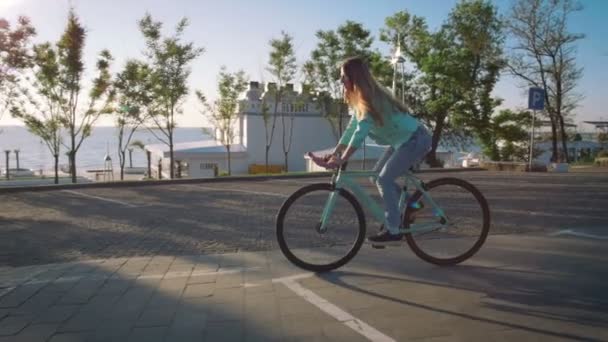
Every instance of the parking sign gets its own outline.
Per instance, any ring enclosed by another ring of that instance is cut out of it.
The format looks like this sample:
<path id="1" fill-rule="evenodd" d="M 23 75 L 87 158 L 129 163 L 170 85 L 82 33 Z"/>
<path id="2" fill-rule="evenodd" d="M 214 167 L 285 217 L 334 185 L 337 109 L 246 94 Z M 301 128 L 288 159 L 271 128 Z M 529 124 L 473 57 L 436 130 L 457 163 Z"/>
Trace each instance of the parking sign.
<path id="1" fill-rule="evenodd" d="M 528 107 L 529 109 L 538 110 L 542 110 L 544 109 L 544 105 L 545 97 L 544 90 L 541 88 L 530 88 L 529 91 L 529 98 Z"/>

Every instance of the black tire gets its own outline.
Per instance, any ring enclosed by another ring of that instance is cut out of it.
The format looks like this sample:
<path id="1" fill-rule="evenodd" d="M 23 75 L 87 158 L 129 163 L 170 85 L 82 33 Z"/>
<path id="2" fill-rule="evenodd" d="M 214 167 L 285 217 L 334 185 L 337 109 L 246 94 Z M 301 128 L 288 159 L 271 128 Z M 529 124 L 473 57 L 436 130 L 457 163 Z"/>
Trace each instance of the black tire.
<path id="1" fill-rule="evenodd" d="M 300 259 L 291 251 L 285 238 L 285 218 L 293 204 L 304 196 L 314 192 L 324 191 L 328 194 L 335 189 L 331 184 L 323 183 L 309 185 L 301 188 L 295 192 L 288 198 L 284 202 L 279 211 L 276 218 L 276 235 L 281 251 L 290 262 L 303 269 L 314 272 L 327 272 L 343 266 L 355 256 L 364 242 L 366 229 L 364 212 L 354 195 L 343 189 L 339 189 L 337 194 L 348 201 L 354 209 L 358 223 L 358 231 L 356 239 L 351 247 L 345 255 L 334 261 L 329 263 L 319 264 L 311 263 Z M 325 203 L 319 203 L 322 209 Z"/>
<path id="2" fill-rule="evenodd" d="M 462 262 L 468 259 L 478 252 L 484 243 L 489 232 L 490 224 L 490 214 L 489 207 L 485 198 L 481 192 L 473 184 L 457 178 L 441 178 L 432 181 L 426 184 L 426 190 L 429 191 L 440 186 L 451 185 L 459 187 L 471 193 L 477 201 L 480 207 L 482 215 L 479 219 L 481 223 L 481 228 L 477 239 L 474 244 L 462 254 L 447 258 L 442 258 L 431 255 L 421 248 L 416 241 L 416 233 L 409 233 L 405 234 L 406 240 L 412 251 L 420 258 L 428 262 L 436 265 L 445 266 L 454 265 Z M 409 227 L 410 217 L 415 211 L 410 205 L 420 199 L 422 195 L 421 191 L 416 191 L 409 200 L 405 211 L 403 223 L 404 227 Z M 448 217 L 451 214 L 447 213 Z"/>

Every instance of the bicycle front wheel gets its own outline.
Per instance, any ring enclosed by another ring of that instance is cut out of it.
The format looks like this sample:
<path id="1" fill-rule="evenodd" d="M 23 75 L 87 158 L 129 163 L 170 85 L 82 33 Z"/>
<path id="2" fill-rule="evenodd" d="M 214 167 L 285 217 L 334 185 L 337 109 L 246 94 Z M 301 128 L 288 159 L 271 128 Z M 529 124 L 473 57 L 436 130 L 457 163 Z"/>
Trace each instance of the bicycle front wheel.
<path id="1" fill-rule="evenodd" d="M 305 186 L 294 193 L 285 201 L 278 213 L 276 223 L 276 232 L 279 245 L 282 252 L 289 261 L 301 268 L 315 272 L 323 272 L 332 270 L 342 266 L 352 259 L 357 253 L 365 239 L 365 218 L 362 208 L 354 196 L 349 192 L 343 189 L 336 189 L 330 184 L 322 183 Z M 325 227 L 321 227 L 321 221 L 325 207 L 333 192 L 335 201 L 332 209 L 327 218 Z"/>
<path id="2" fill-rule="evenodd" d="M 426 261 L 438 265 L 452 265 L 460 263 L 471 257 L 481 248 L 487 237 L 490 225 L 490 211 L 486 200 L 480 191 L 473 185 L 463 180 L 455 178 L 442 178 L 426 183 L 426 191 L 431 199 L 444 213 L 448 220 L 444 222 L 437 209 L 420 191 L 416 191 L 410 200 L 404 215 L 404 227 L 412 228 L 412 232 L 405 234 L 406 240 L 411 249 L 417 256 Z"/>

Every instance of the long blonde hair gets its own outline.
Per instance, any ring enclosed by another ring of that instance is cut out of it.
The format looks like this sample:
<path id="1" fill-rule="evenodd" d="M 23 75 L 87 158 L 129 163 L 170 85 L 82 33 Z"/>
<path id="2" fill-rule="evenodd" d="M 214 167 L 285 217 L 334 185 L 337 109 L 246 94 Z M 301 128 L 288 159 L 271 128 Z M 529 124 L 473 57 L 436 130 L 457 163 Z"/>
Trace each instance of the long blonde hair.
<path id="1" fill-rule="evenodd" d="M 345 60 L 342 65 L 343 74 L 351 81 L 352 89 L 345 88 L 344 96 L 347 104 L 354 109 L 358 119 L 361 120 L 366 113 L 370 114 L 377 125 L 383 126 L 384 122 L 382 113 L 388 111 L 408 112 L 409 111 L 405 105 L 394 97 L 388 90 L 377 82 L 371 74 L 368 66 L 361 57 L 352 57 Z"/>

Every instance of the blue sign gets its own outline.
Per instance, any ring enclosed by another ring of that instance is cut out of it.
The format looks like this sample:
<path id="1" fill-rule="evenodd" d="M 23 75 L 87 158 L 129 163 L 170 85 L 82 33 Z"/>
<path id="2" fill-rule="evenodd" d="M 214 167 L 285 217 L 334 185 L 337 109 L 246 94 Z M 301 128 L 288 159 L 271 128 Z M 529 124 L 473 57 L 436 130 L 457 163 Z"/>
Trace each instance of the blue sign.
<path id="1" fill-rule="evenodd" d="M 529 109 L 538 110 L 542 110 L 544 109 L 545 97 L 545 93 L 543 89 L 541 88 L 530 88 L 529 91 L 529 96 L 528 107 Z"/>

